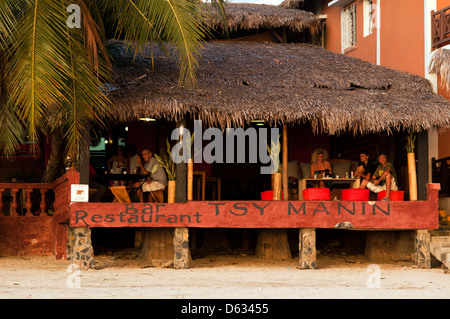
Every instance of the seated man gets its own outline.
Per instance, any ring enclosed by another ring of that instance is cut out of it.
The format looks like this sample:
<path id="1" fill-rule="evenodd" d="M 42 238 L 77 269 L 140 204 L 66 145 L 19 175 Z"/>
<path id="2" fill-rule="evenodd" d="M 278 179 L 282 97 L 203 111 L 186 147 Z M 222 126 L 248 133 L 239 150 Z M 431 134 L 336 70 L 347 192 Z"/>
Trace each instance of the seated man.
<path id="1" fill-rule="evenodd" d="M 369 161 L 369 157 L 368 152 L 364 151 L 360 151 L 360 161 L 357 165 L 356 171 L 355 173 L 355 177 L 359 183 L 359 188 L 365 188 L 375 170 L 375 168 L 371 161 Z"/>
<path id="2" fill-rule="evenodd" d="M 367 185 L 367 188 L 376 193 L 381 191 L 386 190 L 386 194 L 382 201 L 388 201 L 390 196 L 390 191 L 397 191 L 398 189 L 396 182 L 396 174 L 395 169 L 392 164 L 387 161 L 387 156 L 384 154 L 380 154 L 378 157 L 379 164 L 370 180 L 370 182 L 365 180 L 361 183 Z"/>
<path id="3" fill-rule="evenodd" d="M 156 158 L 153 157 L 153 153 L 148 149 L 143 149 L 141 155 L 142 153 L 142 161 L 140 157 L 136 157 L 136 161 L 140 169 L 140 173 L 148 175 L 147 179 L 142 185 L 141 189 L 138 190 L 137 193 L 141 202 L 143 202 L 143 192 L 152 192 L 165 189 L 167 185 L 167 177 L 164 168 L 160 166 Z M 138 182 L 135 186 L 139 186 Z"/>

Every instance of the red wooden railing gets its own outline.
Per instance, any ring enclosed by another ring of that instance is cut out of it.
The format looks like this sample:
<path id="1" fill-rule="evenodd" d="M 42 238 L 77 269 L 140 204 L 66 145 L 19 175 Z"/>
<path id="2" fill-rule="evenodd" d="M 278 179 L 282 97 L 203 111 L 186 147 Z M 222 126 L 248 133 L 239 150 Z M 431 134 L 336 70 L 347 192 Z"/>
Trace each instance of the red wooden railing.
<path id="1" fill-rule="evenodd" d="M 38 183 L 0 183 L 0 197 L 3 197 L 4 192 L 9 189 L 11 190 L 11 195 L 12 199 L 11 204 L 11 211 L 10 216 L 19 215 L 18 208 L 22 205 L 18 204 L 20 191 L 24 193 L 26 197 L 25 202 L 25 216 L 33 216 L 31 209 L 32 209 L 31 194 L 34 190 L 39 190 L 41 195 L 40 208 L 40 213 L 47 213 L 46 194 L 48 190 L 53 189 L 52 184 Z M 0 212 L 3 208 L 3 199 L 0 203 Z"/>
<path id="2" fill-rule="evenodd" d="M 11 208 L 9 216 L 18 216 L 23 214 L 18 209 L 23 207 L 25 216 L 33 216 L 32 207 L 32 200 L 31 195 L 34 190 L 38 190 L 41 195 L 39 207 L 39 214 L 44 214 L 51 215 L 48 211 L 48 207 L 46 199 L 46 195 L 48 191 L 53 190 L 54 194 L 54 200 L 49 204 L 53 206 L 55 215 L 56 214 L 67 210 L 68 203 L 70 203 L 70 185 L 78 183 L 79 173 L 75 170 L 70 169 L 62 177 L 51 183 L 0 183 L 0 199 L 2 199 L 6 191 L 10 190 L 12 199 L 11 202 Z M 24 194 L 25 198 L 25 206 L 20 203 L 20 193 Z M 0 200 L 0 213 L 2 212 L 4 204 L 3 205 L 3 200 Z"/>
<path id="3" fill-rule="evenodd" d="M 442 9 L 438 11 L 431 11 L 432 43 L 432 48 L 436 49 L 445 45 L 450 44 L 450 6 Z"/>

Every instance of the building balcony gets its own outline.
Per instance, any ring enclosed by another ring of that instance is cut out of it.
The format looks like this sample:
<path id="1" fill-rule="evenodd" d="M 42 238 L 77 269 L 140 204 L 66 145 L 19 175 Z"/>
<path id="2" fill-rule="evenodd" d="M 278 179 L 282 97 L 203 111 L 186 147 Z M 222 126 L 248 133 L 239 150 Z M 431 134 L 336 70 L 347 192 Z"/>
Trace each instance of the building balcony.
<path id="1" fill-rule="evenodd" d="M 438 11 L 431 11 L 432 35 L 432 48 L 435 49 L 442 47 L 450 43 L 450 6 L 446 6 L 448 7 L 442 9 Z"/>

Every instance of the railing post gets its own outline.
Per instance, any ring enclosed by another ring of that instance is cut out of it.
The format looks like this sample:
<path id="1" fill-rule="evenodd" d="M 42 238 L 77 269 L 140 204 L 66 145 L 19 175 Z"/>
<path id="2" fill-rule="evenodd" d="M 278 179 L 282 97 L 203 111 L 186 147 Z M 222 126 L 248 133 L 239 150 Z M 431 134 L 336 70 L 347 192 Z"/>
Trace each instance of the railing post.
<path id="1" fill-rule="evenodd" d="M 45 195 L 47 191 L 47 189 L 40 188 L 41 197 L 40 208 L 40 213 L 42 214 L 46 213 L 46 204 Z"/>
<path id="2" fill-rule="evenodd" d="M 25 190 L 26 196 L 26 206 L 25 204 L 26 211 L 25 216 L 31 216 L 33 215 L 31 211 L 32 209 L 31 197 L 32 189 L 27 189 Z"/>
<path id="3" fill-rule="evenodd" d="M 17 210 L 18 206 L 17 199 L 17 194 L 19 190 L 20 189 L 11 189 L 12 200 L 11 205 L 11 216 L 15 216 L 19 215 L 18 211 Z"/>

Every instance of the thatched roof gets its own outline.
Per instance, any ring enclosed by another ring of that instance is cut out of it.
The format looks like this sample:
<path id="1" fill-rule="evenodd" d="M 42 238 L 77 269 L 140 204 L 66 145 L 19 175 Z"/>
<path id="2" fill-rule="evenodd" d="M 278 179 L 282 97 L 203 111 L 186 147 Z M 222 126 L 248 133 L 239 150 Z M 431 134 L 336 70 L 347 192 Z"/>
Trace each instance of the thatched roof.
<path id="1" fill-rule="evenodd" d="M 198 88 L 190 89 L 177 86 L 179 74 L 175 61 L 155 51 L 155 68 L 153 72 L 150 59 L 139 58 L 135 63 L 131 63 L 132 56 L 125 57 L 115 64 L 117 85 L 124 85 L 144 76 L 137 81 L 119 89 L 110 96 L 118 108 L 116 115 L 118 121 L 129 121 L 145 116 L 176 120 L 187 115 L 204 121 L 211 125 L 223 127 L 242 126 L 257 118 L 272 123 L 276 122 L 295 123 L 310 122 L 315 130 L 332 134 L 345 131 L 357 132 L 375 132 L 397 130 L 409 128 L 419 131 L 433 126 L 450 127 L 450 102 L 433 92 L 430 82 L 424 78 L 384 67 L 377 66 L 361 60 L 332 52 L 310 44 L 229 43 L 209 42 L 203 49 L 197 76 Z"/>
<path id="2" fill-rule="evenodd" d="M 252 29 L 285 27 L 291 30 L 299 32 L 305 29 L 309 29 L 313 33 L 317 33 L 320 26 L 320 21 L 313 13 L 301 10 L 288 8 L 279 6 L 255 4 L 235 3 L 227 3 L 225 7 L 227 28 L 231 31 L 240 29 L 247 30 Z M 209 22 L 213 28 L 223 27 L 223 18 L 218 14 L 213 14 Z"/>
<path id="3" fill-rule="evenodd" d="M 441 48 L 436 50 L 433 55 L 431 59 L 429 68 L 431 73 L 432 72 L 440 75 L 441 82 L 448 92 L 450 92 L 450 50 Z"/>
<path id="4" fill-rule="evenodd" d="M 280 4 L 279 5 L 280 7 L 291 8 L 300 8 L 300 5 L 303 4 L 304 0 L 285 0 Z"/>

